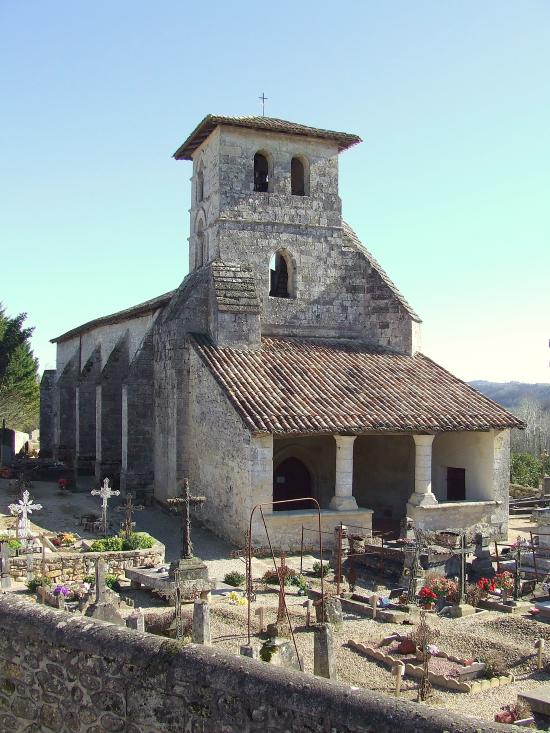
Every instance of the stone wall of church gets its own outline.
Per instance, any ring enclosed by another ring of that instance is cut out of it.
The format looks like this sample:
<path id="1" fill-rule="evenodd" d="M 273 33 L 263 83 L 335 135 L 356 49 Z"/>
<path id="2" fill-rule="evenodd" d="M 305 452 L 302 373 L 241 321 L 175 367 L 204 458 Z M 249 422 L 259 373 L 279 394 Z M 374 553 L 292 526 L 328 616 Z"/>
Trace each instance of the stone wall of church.
<path id="1" fill-rule="evenodd" d="M 54 416 L 55 380 L 56 374 L 55 370 L 45 370 L 42 376 L 40 388 L 40 457 L 49 458 L 53 457 L 54 437 Z"/>
<path id="2" fill-rule="evenodd" d="M 194 332 L 206 333 L 208 329 L 208 290 L 207 286 L 209 275 L 207 268 L 201 268 L 186 277 L 159 319 L 155 323 L 153 334 L 154 412 L 154 446 L 155 496 L 161 500 L 175 495 L 177 491 L 177 482 L 188 475 L 188 461 L 186 453 L 186 435 L 195 428 L 189 424 L 188 408 L 189 390 L 187 335 Z"/>
<path id="3" fill-rule="evenodd" d="M 123 491 L 152 492 L 154 479 L 154 398 L 153 335 L 152 328 L 145 337 L 130 366 L 128 375 L 123 385 L 122 400 L 122 467 L 120 479 L 120 486 Z"/>
<path id="4" fill-rule="evenodd" d="M 88 358 L 81 372 L 77 388 L 76 409 L 76 441 L 78 470 L 81 475 L 93 475 L 95 470 L 96 448 L 96 391 L 97 383 L 101 373 L 101 350 L 99 345 Z"/>
<path id="5" fill-rule="evenodd" d="M 125 333 L 111 353 L 108 360 L 103 369 L 96 390 L 96 451 L 95 476 L 98 481 L 102 481 L 106 477 L 111 478 L 118 487 L 122 462 L 122 385 L 127 377 L 129 365 L 128 340 L 128 334 Z"/>
<path id="6" fill-rule="evenodd" d="M 190 482 L 193 492 L 206 496 L 207 501 L 200 515 L 201 521 L 212 530 L 238 544 L 244 541 L 250 512 L 255 501 L 251 487 L 252 447 L 252 438 L 220 387 L 192 347 L 189 351 L 189 423 L 192 428 L 185 437 Z M 270 464 L 270 489 L 272 469 Z M 256 497 L 261 501 L 264 497 Z"/>

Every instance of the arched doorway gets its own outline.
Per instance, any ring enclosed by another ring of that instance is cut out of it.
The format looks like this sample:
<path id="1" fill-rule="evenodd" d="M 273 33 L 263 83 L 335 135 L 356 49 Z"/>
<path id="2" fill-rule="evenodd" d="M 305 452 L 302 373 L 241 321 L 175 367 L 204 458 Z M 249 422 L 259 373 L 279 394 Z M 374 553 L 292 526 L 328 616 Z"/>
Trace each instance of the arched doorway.
<path id="1" fill-rule="evenodd" d="M 289 457 L 281 462 L 276 468 L 274 472 L 273 487 L 273 501 L 279 501 L 312 496 L 312 485 L 311 476 L 308 470 L 302 461 L 294 457 Z M 286 511 L 313 508 L 313 502 L 296 501 L 274 506 L 274 511 Z"/>

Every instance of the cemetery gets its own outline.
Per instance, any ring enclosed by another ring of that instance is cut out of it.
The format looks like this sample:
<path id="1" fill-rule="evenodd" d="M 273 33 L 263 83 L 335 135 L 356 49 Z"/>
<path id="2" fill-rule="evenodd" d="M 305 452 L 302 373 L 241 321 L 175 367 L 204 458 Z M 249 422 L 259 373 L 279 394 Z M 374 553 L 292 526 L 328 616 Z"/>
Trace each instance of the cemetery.
<path id="1" fill-rule="evenodd" d="M 107 482 L 71 499 L 74 505 L 97 508 L 96 524 L 88 523 L 59 497 L 54 483 L 24 484 L 17 497 L 9 496 L 7 480 L 2 480 L 3 500 L 1 523 L 2 592 L 7 596 L 41 607 L 142 633 L 180 646 L 200 645 L 287 672 L 312 675 L 435 710 L 479 718 L 506 729 L 502 722 L 515 722 L 520 714 L 544 730 L 549 723 L 545 701 L 550 684 L 550 657 L 545 653 L 550 640 L 550 598 L 543 560 L 547 552 L 545 542 L 539 554 L 538 528 L 548 519 L 540 511 L 515 540 L 497 543 L 479 534 L 419 531 L 412 521 L 402 524 L 399 538 L 338 524 L 330 538 L 322 530 L 319 553 L 303 546 L 299 553 L 284 554 L 270 535 L 268 518 L 264 537 L 241 548 L 232 548 L 198 526 L 207 502 L 183 480 L 178 495 L 163 507 L 143 508 L 131 493 L 122 498 Z"/>

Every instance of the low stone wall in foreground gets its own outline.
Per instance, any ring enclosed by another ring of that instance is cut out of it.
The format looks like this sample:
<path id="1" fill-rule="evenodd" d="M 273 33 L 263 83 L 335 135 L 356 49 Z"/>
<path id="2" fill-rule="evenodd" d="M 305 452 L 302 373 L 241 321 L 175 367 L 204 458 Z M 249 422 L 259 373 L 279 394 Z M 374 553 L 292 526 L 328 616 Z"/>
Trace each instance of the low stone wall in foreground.
<path id="1" fill-rule="evenodd" d="M 5 594 L 0 595 L 0 731 L 20 732 L 91 733 L 356 733 L 408 731 L 467 733 L 494 731 L 513 733 L 515 727 L 481 722 L 369 691 L 352 688 L 243 657 L 232 656 L 209 647 L 191 645 L 181 648 L 176 642 L 72 615 Z"/>

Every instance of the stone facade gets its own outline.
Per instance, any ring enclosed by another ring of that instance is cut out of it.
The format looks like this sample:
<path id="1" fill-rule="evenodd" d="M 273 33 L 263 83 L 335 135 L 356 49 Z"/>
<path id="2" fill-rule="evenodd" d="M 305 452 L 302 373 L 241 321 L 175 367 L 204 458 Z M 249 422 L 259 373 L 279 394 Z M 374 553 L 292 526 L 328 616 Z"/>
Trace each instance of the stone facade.
<path id="1" fill-rule="evenodd" d="M 260 502 L 271 515 L 275 481 L 288 479 L 274 474 L 288 458 L 302 465 L 303 487 L 294 489 L 315 498 L 324 512 L 323 525 L 331 531 L 340 521 L 370 527 L 373 520 L 398 523 L 410 508 L 426 522 L 451 521 L 462 528 L 465 517 L 489 526 L 494 535 L 506 531 L 507 436 L 510 416 L 494 415 L 492 402 L 480 423 L 484 434 L 461 422 L 473 410 L 464 404 L 466 387 L 459 384 L 454 423 L 445 406 L 416 430 L 415 415 L 402 415 L 397 430 L 358 429 L 353 404 L 337 430 L 324 428 L 321 402 L 307 395 L 299 374 L 307 365 L 296 365 L 291 389 L 284 361 L 262 366 L 276 385 L 277 407 L 268 389 L 264 395 L 252 369 L 237 389 L 256 393 L 259 422 L 278 413 L 280 429 L 260 430 L 236 408 L 236 389 L 210 366 L 207 350 L 196 348 L 200 338 L 223 354 L 229 372 L 243 375 L 242 354 L 263 353 L 270 338 L 284 352 L 283 338 L 304 339 L 304 345 L 321 339 L 332 347 L 411 357 L 420 346 L 420 319 L 342 217 L 338 183 L 338 154 L 360 140 L 353 135 L 313 129 L 276 120 L 206 117 L 174 156 L 193 162 L 188 275 L 175 291 L 122 312 L 95 320 L 57 338 L 57 371 L 43 380 L 43 429 L 45 452 L 51 444 L 55 455 L 70 462 L 76 458 L 79 470 L 120 481 L 122 489 L 153 493 L 162 502 L 176 493 L 179 480 L 188 477 L 195 493 L 207 496 L 202 518 L 215 532 L 242 544 L 252 508 Z M 282 548 L 299 544 L 302 523 L 309 524 L 315 511 L 272 512 L 271 521 Z M 447 466 L 465 467 L 468 485 L 464 507 L 444 513 Z M 387 412 L 401 389 L 404 397 L 408 387 L 401 377 L 369 407 L 374 414 Z M 313 410 L 314 429 L 301 429 L 300 408 Z M 351 382 L 343 399 L 344 403 L 363 388 Z M 300 188 L 293 179 L 296 160 L 303 174 Z M 342 362 L 341 377 L 353 375 L 354 369 Z M 418 361 L 406 368 L 424 370 L 427 365 Z M 285 409 L 294 416 L 291 428 L 285 420 Z M 444 436 L 429 426 L 443 424 Z"/>
<path id="2" fill-rule="evenodd" d="M 173 641 L 5 596 L 0 598 L 0 731 L 40 731 L 56 733 L 99 733 L 103 731 L 135 733 L 175 733 L 183 730 L 204 733 L 247 733 L 266 731 L 273 733 L 328 733 L 392 733 L 397 729 L 427 733 L 482 733 L 495 730 L 494 725 L 366 690 L 362 690 L 243 657 L 233 656 L 207 646 L 191 645 L 183 648 Z M 515 730 L 515 726 L 499 725 L 502 733 Z"/>

